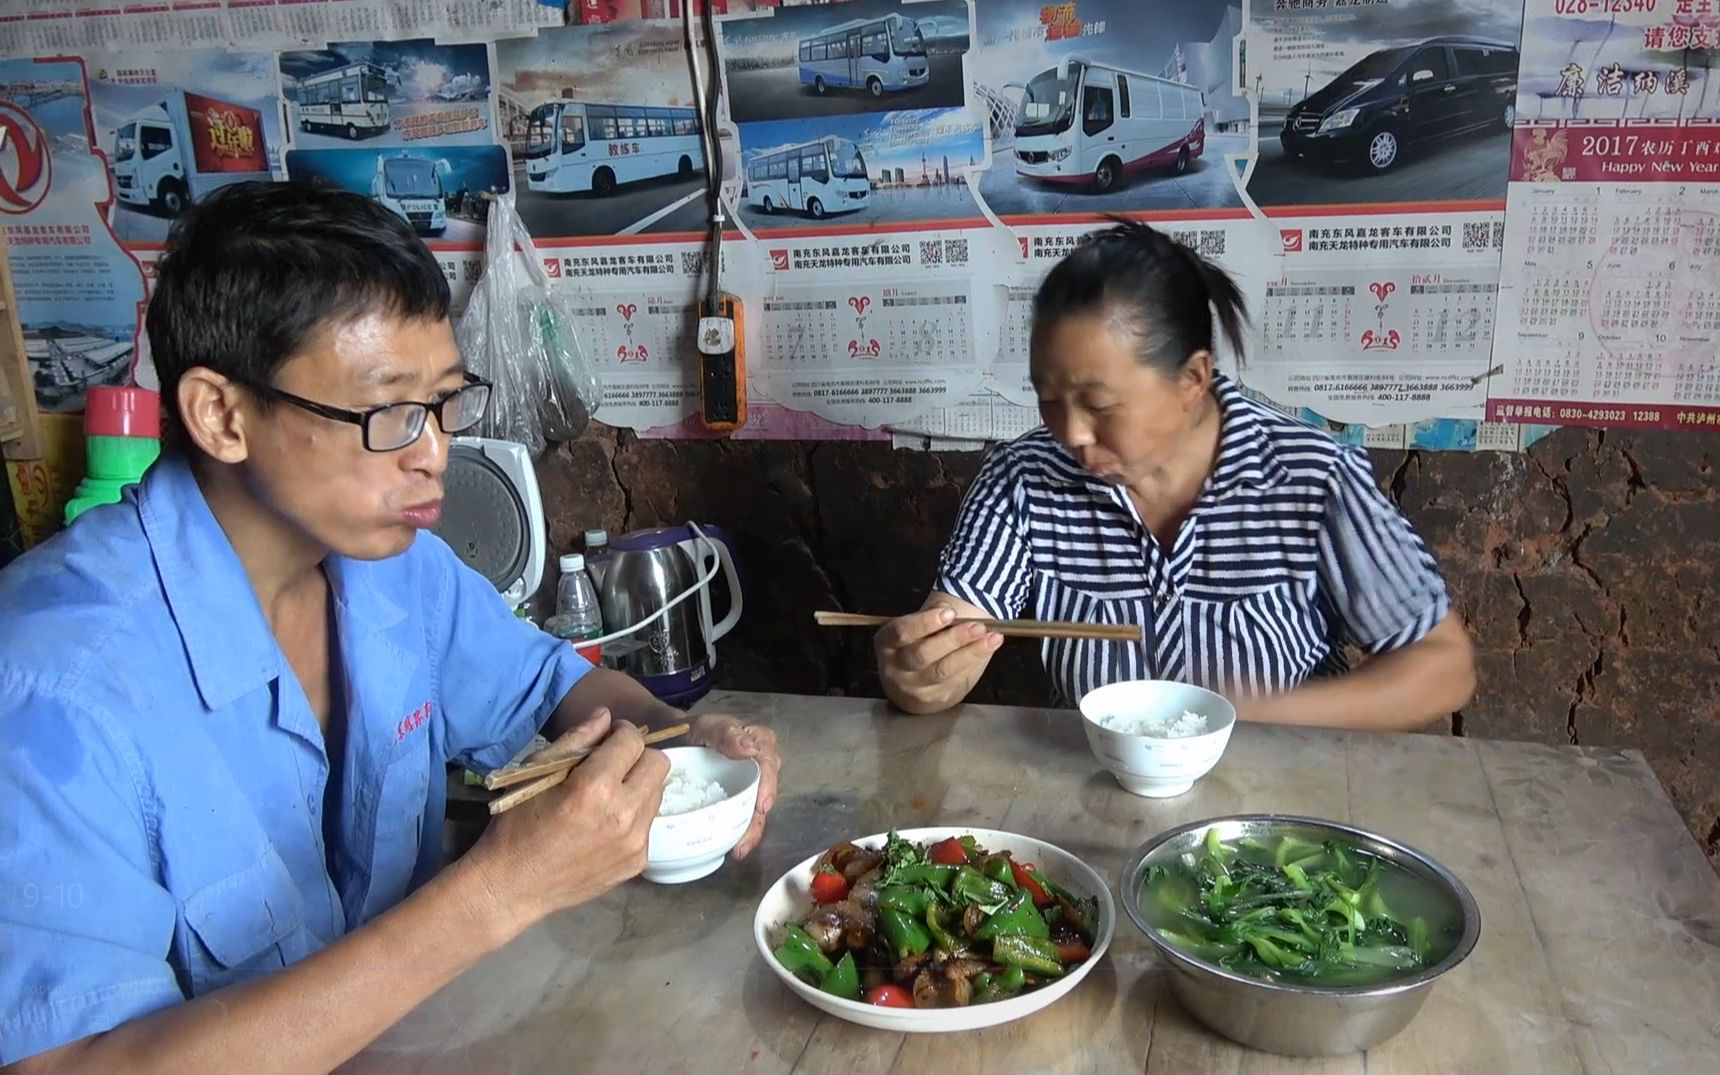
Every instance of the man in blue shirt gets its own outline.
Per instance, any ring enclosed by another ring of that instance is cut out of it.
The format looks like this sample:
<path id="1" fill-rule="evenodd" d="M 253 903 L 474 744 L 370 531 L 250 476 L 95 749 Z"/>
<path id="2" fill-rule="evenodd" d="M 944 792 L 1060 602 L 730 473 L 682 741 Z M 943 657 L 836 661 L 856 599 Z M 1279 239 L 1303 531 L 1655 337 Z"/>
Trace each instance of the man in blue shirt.
<path id="1" fill-rule="evenodd" d="M 571 648 L 515 618 L 494 589 L 435 538 L 449 435 L 476 426 L 490 387 L 464 373 L 449 322 L 449 292 L 438 264 L 403 220 L 361 196 L 288 184 L 243 184 L 215 194 L 176 224 L 146 319 L 164 402 L 166 452 L 140 484 L 0 573 L 0 1062 L 19 1072 L 310 1072 L 336 1067 L 454 977 L 546 915 L 580 905 L 640 872 L 668 766 L 634 729 L 683 719 L 625 675 L 589 666 Z M 445 765 L 501 766 L 541 728 L 561 748 L 596 748 L 562 785 L 498 817 L 468 855 L 440 869 Z M 692 739 L 762 763 L 758 814 L 735 854 L 754 848 L 774 798 L 779 760 L 770 730 L 717 714 L 695 720 Z"/>

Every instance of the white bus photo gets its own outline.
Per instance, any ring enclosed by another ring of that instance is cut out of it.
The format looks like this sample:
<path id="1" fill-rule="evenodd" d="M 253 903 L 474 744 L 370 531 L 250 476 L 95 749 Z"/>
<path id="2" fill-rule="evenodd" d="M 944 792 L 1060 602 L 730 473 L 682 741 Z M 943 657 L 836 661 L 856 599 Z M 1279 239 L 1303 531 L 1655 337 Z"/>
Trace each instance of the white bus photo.
<path id="1" fill-rule="evenodd" d="M 915 19 L 893 12 L 883 18 L 850 20 L 799 40 L 798 48 L 799 82 L 822 96 L 834 88 L 863 90 L 875 99 L 886 93 L 920 88 L 930 80 L 930 65 L 925 40 Z"/>
<path id="2" fill-rule="evenodd" d="M 557 101 L 536 107 L 530 114 L 525 154 L 527 184 L 529 191 L 554 194 L 587 192 L 608 196 L 623 184 L 665 177 L 689 178 L 705 169 L 697 112 L 694 108 L 598 104 L 574 101 Z"/>
<path id="3" fill-rule="evenodd" d="M 377 64 L 363 62 L 350 64 L 303 78 L 298 83 L 296 99 L 299 126 L 302 131 L 340 134 L 350 140 L 381 134 L 390 130 L 391 121 L 385 74 Z"/>
<path id="4" fill-rule="evenodd" d="M 872 192 L 864 157 L 856 143 L 845 138 L 827 137 L 820 140 L 761 153 L 747 161 L 744 197 L 747 206 L 769 214 L 784 210 L 801 212 L 814 219 L 822 219 L 831 214 L 866 209 Z"/>

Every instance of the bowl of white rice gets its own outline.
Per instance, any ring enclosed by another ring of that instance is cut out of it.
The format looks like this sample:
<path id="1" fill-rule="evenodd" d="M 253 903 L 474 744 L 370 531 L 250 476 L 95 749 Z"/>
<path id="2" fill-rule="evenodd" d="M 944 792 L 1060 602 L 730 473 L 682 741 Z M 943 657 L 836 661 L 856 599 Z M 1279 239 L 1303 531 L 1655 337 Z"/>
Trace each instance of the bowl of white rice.
<path id="1" fill-rule="evenodd" d="M 1091 751 L 1125 790 L 1137 795 L 1158 798 L 1181 795 L 1217 764 L 1227 745 L 1236 720 L 1234 705 L 1220 695 L 1193 685 L 1157 680 L 1133 680 L 1113 683 L 1087 693 L 1079 705 Z"/>
<path id="2" fill-rule="evenodd" d="M 756 803 L 760 770 L 753 759 L 731 759 L 708 747 L 677 747 L 663 750 L 671 766 L 657 817 L 653 820 L 648 841 L 647 864 L 642 876 L 655 883 L 676 884 L 697 880 L 714 872 L 745 833 L 751 821 Z"/>

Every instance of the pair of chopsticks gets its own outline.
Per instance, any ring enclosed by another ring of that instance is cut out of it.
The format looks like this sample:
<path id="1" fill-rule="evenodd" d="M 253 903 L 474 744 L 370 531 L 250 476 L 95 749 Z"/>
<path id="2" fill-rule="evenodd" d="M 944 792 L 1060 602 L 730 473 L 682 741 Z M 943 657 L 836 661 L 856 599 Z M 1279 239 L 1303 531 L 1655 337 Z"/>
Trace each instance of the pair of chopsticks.
<path id="1" fill-rule="evenodd" d="M 494 771 L 485 776 L 483 784 L 486 789 L 497 790 L 512 787 L 516 789 L 491 801 L 487 806 L 492 817 L 504 812 L 562 783 L 571 771 L 590 755 L 590 749 L 556 758 L 523 764 L 513 768 Z M 647 747 L 685 734 L 691 729 L 687 723 L 681 723 L 653 732 L 642 725 L 635 725 L 644 736 Z"/>
<path id="2" fill-rule="evenodd" d="M 972 618 L 955 620 L 951 626 L 977 622 L 988 629 L 1006 637 L 1054 639 L 1074 639 L 1137 642 L 1144 639 L 1143 629 L 1135 625 L 1108 625 L 1061 621 L 1009 620 Z M 826 611 L 817 611 L 814 618 L 818 625 L 829 627 L 882 627 L 895 617 Z"/>

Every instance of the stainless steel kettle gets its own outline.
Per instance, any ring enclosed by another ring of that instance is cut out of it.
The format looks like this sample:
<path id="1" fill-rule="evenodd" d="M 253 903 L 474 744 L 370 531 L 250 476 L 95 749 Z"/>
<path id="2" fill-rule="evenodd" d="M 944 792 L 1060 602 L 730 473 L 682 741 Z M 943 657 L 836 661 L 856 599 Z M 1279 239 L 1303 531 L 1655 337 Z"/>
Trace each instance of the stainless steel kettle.
<path id="1" fill-rule="evenodd" d="M 688 706 L 708 690 L 716 662 L 715 643 L 737 624 L 742 610 L 742 594 L 731 540 L 719 528 L 699 524 L 703 538 L 689 526 L 648 529 L 622 535 L 610 544 L 609 560 L 597 592 L 607 635 L 629 629 L 676 601 L 666 612 L 633 634 L 605 646 L 605 662 L 633 676 L 656 696 L 676 706 Z M 711 588 L 699 580 L 719 564 L 729 596 L 729 609 L 722 621 L 713 623 Z"/>

